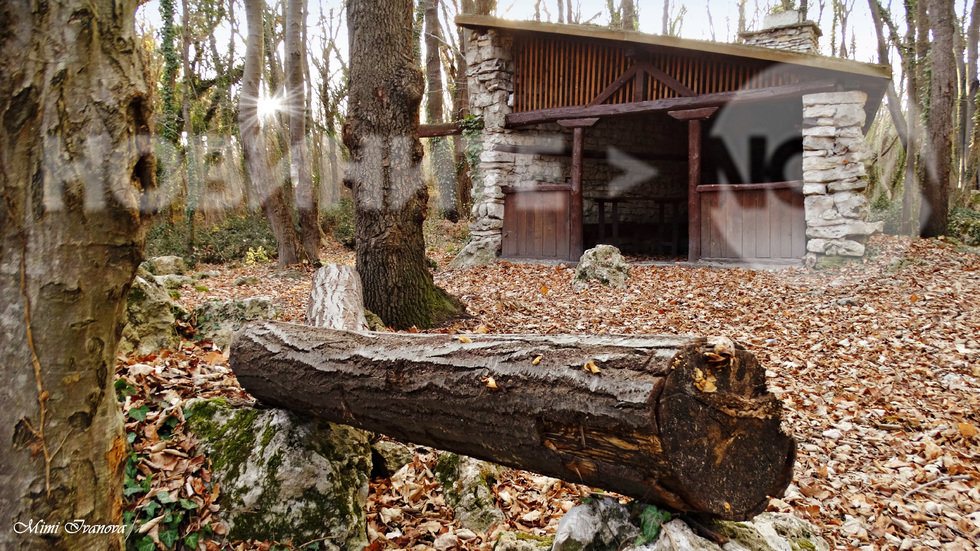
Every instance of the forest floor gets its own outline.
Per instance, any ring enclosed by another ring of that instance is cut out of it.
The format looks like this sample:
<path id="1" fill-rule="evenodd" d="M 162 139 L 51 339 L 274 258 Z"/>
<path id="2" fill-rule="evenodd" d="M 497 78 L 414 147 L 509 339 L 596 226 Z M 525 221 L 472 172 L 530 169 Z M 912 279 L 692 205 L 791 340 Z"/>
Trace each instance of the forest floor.
<path id="1" fill-rule="evenodd" d="M 502 262 L 485 267 L 449 271 L 446 266 L 459 247 L 460 226 L 445 225 L 427 253 L 437 262 L 436 282 L 463 300 L 472 319 L 436 332 L 545 333 L 628 333 L 723 335 L 739 340 L 766 365 L 769 389 L 784 401 L 787 424 L 800 446 L 794 479 L 784 498 L 771 500 L 770 511 L 790 512 L 815 524 L 835 549 L 977 549 L 980 530 L 980 254 L 945 241 L 879 236 L 872 240 L 869 257 L 862 262 L 818 273 L 800 268 L 768 272 L 688 266 L 633 266 L 626 288 L 614 289 L 595 283 L 578 295 L 571 290 L 573 268 Z M 498 479 L 494 492 L 508 519 L 484 535 L 459 529 L 431 476 L 434 454 L 419 454 L 401 478 L 372 481 L 368 520 L 374 549 L 430 548 L 437 534 L 453 533 L 462 549 L 489 549 L 500 530 L 517 530 L 542 536 L 553 535 L 561 516 L 589 489 L 515 470 Z M 137 391 L 126 399 L 125 411 L 154 401 L 172 409 L 193 396 L 221 396 L 247 401 L 227 366 L 227 351 L 188 341 L 181 349 L 147 357 L 121 359 L 117 375 Z M 244 266 L 197 266 L 196 271 L 214 273 L 199 290 L 182 289 L 179 302 L 188 309 L 206 300 L 269 295 L 283 310 L 282 320 L 302 322 L 310 286 L 309 270 L 283 278 L 273 264 Z M 154 480 L 154 490 L 169 489 L 203 504 L 192 521 L 203 527 L 216 509 L 206 483 L 210 476 L 207 464 L 162 463 L 154 420 L 166 415 L 152 411 L 145 419 L 130 419 L 127 429 L 135 434 L 141 472 L 156 472 L 170 464 L 169 473 Z M 353 253 L 332 245 L 323 250 L 323 262 L 353 264 Z M 172 433 L 187 457 L 195 457 L 194 439 L 177 426 Z M 239 542 L 228 548 L 269 550 L 273 542 Z M 234 280 L 247 274 L 260 277 L 258 286 L 236 286 Z M 153 492 L 135 502 L 132 509 L 141 515 Z M 404 491 L 407 485 L 426 491 Z"/>

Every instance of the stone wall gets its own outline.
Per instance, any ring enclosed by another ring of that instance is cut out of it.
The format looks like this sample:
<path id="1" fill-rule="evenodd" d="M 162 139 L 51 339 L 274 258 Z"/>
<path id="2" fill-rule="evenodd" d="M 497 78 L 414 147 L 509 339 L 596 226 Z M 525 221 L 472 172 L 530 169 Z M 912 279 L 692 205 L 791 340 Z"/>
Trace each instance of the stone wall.
<path id="1" fill-rule="evenodd" d="M 459 267 L 486 264 L 494 261 L 501 245 L 501 230 L 503 225 L 504 197 L 500 186 L 512 184 L 510 175 L 514 168 L 515 154 L 495 151 L 496 145 L 510 145 L 517 135 L 504 128 L 506 114 L 511 112 L 513 85 L 513 64 L 510 39 L 492 30 L 484 34 L 471 32 L 466 56 L 471 115 L 483 117 L 482 148 L 479 164 L 475 169 L 473 196 L 473 221 L 470 225 L 471 240 L 453 261 L 452 266 Z"/>
<path id="2" fill-rule="evenodd" d="M 821 33 L 817 24 L 812 21 L 803 21 L 801 13 L 792 9 L 768 15 L 764 18 L 762 30 L 740 33 L 740 37 L 746 45 L 758 46 L 767 48 L 814 54 L 818 53 L 818 39 Z"/>
<path id="3" fill-rule="evenodd" d="M 869 149 L 862 130 L 866 116 L 864 108 L 867 97 L 863 91 L 850 91 L 803 95 L 804 137 L 803 169 L 804 173 L 804 206 L 808 238 L 806 263 L 811 266 L 823 257 L 858 257 L 863 255 L 868 236 L 883 229 L 883 222 L 868 223 L 869 203 L 863 192 L 867 185 L 866 162 L 870 157 Z"/>

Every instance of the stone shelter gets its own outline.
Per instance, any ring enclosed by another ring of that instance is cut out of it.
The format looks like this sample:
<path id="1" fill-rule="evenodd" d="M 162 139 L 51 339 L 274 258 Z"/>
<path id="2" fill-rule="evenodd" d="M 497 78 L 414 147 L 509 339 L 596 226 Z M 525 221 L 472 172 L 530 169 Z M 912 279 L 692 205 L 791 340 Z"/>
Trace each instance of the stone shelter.
<path id="1" fill-rule="evenodd" d="M 826 256 L 862 256 L 868 236 L 881 228 L 866 221 L 869 207 L 862 191 L 866 184 L 865 164 L 869 156 L 863 135 L 873 119 L 891 75 L 887 67 L 815 55 L 817 27 L 791 13 L 767 19 L 764 30 L 743 35 L 744 44 L 726 44 L 586 26 L 512 21 L 485 16 L 460 15 L 455 22 L 468 30 L 467 70 L 471 113 L 482 118 L 470 242 L 460 254 L 457 265 L 485 262 L 498 258 L 577 260 L 584 250 L 601 243 L 617 245 L 625 252 L 689 260 L 795 262 Z"/>

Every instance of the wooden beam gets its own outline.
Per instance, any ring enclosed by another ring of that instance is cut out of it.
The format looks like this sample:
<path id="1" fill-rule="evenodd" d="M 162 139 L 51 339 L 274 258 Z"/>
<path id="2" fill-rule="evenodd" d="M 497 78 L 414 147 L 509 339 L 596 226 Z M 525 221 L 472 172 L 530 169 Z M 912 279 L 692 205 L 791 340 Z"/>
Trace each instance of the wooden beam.
<path id="1" fill-rule="evenodd" d="M 659 68 L 648 62 L 640 62 L 640 69 L 645 72 L 650 74 L 653 78 L 663 83 L 669 88 L 677 93 L 681 96 L 697 96 L 696 92 L 692 90 L 676 79 Z"/>
<path id="2" fill-rule="evenodd" d="M 572 120 L 563 119 L 558 121 L 561 126 L 573 128 L 572 160 L 571 165 L 571 189 L 569 210 L 570 254 L 569 260 L 578 260 L 584 251 L 583 242 L 583 207 L 582 174 L 584 136 L 584 129 L 593 125 L 600 119 L 596 118 L 581 118 Z"/>
<path id="3" fill-rule="evenodd" d="M 423 124 L 419 126 L 419 137 L 423 138 L 442 137 L 452 135 L 461 135 L 463 130 L 462 123 L 458 121 L 457 122 L 433 124 Z"/>
<path id="4" fill-rule="evenodd" d="M 757 102 L 788 98 L 817 92 L 834 91 L 837 82 L 831 78 L 812 82 L 759 89 L 716 93 L 690 97 L 671 98 L 630 103 L 575 107 L 554 108 L 506 114 L 506 127 L 511 127 L 552 122 L 564 119 L 578 119 L 594 117 L 622 116 L 678 110 L 684 110 L 723 105 L 734 102 Z"/>
<path id="5" fill-rule="evenodd" d="M 688 197 L 689 245 L 689 262 L 695 262 L 699 260 L 701 255 L 701 219 L 700 196 L 698 190 L 701 179 L 701 119 L 692 119 L 688 121 L 689 131 L 689 174 Z"/>
<path id="6" fill-rule="evenodd" d="M 614 94 L 632 78 L 636 77 L 637 71 L 637 65 L 634 64 L 601 91 L 588 105 L 593 106 L 602 104 Z"/>
<path id="7" fill-rule="evenodd" d="M 718 109 L 718 107 L 707 107 L 703 108 L 676 111 L 669 111 L 668 115 L 675 119 L 680 120 L 706 119 L 711 117 Z"/>
<path id="8" fill-rule="evenodd" d="M 700 185 L 696 188 L 698 192 L 737 192 L 742 191 L 765 190 L 796 189 L 802 189 L 804 181 L 787 181 L 785 182 L 754 183 L 731 185 L 722 184 Z"/>
<path id="9" fill-rule="evenodd" d="M 521 154 L 563 157 L 569 157 L 573 154 L 570 147 L 557 147 L 545 145 L 538 146 L 526 145 L 497 144 L 490 148 L 494 151 Z M 687 154 L 656 153 L 625 151 L 623 153 L 635 159 L 647 161 L 662 161 L 687 162 Z M 609 152 L 605 150 L 584 149 L 582 155 L 586 159 L 608 160 Z"/>

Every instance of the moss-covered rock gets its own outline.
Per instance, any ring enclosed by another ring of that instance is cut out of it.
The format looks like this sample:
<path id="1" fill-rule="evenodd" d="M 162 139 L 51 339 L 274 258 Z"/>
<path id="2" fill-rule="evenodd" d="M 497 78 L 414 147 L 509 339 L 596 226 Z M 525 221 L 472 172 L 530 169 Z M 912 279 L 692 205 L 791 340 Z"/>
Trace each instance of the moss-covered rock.
<path id="1" fill-rule="evenodd" d="M 126 354 L 135 352 L 141 355 L 176 346 L 180 341 L 175 327 L 176 315 L 187 315 L 174 302 L 168 290 L 145 268 L 140 267 L 127 297 L 125 325 L 119 347 L 119 353 Z"/>
<path id="2" fill-rule="evenodd" d="M 616 247 L 609 245 L 599 245 L 584 252 L 579 261 L 572 284 L 574 292 L 579 292 L 588 287 L 588 281 L 596 280 L 603 284 L 616 288 L 624 287 L 629 274 L 629 265 Z"/>
<path id="3" fill-rule="evenodd" d="M 263 539 L 283 541 L 292 538 L 299 542 L 322 540 L 321 549 L 342 550 L 360 550 L 367 544 L 365 511 L 369 474 L 371 470 L 371 452 L 367 435 L 352 428 L 301 418 L 287 411 L 274 409 L 234 408 L 219 400 L 194 400 L 187 404 L 185 411 L 191 431 L 199 438 L 201 448 L 213 464 L 213 481 L 221 484 L 221 518 L 229 527 L 229 539 Z"/>
<path id="4" fill-rule="evenodd" d="M 489 527 L 505 518 L 504 514 L 496 506 L 496 500 L 492 492 L 492 488 L 497 478 L 503 470 L 501 466 L 452 453 L 444 452 L 439 456 L 434 472 L 437 479 L 443 485 L 446 502 L 453 508 L 456 520 L 465 528 L 478 532 L 485 532 Z"/>
<path id="5" fill-rule="evenodd" d="M 554 536 L 543 537 L 517 532 L 503 532 L 497 538 L 492 549 L 494 551 L 546 551 L 551 549 L 554 540 Z"/>
<path id="6" fill-rule="evenodd" d="M 217 300 L 206 302 L 194 310 L 195 325 L 202 339 L 211 340 L 216 345 L 223 349 L 230 345 L 234 332 L 242 328 L 246 323 L 257 320 L 276 319 L 280 312 L 274 305 L 270 297 L 251 297 L 244 299 L 236 299 L 222 302 Z"/>
<path id="7" fill-rule="evenodd" d="M 815 527 L 809 523 L 790 514 L 772 513 L 764 513 L 753 518 L 751 522 L 733 522 L 719 521 L 714 524 L 719 532 L 752 551 L 781 551 L 788 549 L 795 551 L 829 551 L 830 545 L 819 534 Z"/>

